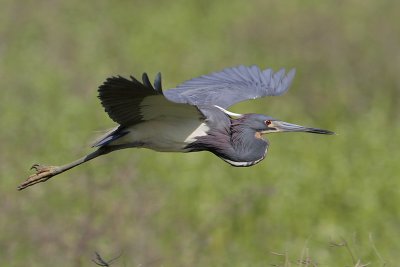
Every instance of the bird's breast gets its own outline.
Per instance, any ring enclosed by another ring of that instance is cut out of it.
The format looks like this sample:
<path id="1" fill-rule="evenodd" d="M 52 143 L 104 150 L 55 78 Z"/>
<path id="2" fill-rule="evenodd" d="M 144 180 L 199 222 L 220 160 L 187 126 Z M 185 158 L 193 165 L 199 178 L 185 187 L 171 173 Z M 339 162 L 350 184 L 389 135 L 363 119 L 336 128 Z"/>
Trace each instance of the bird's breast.
<path id="1" fill-rule="evenodd" d="M 252 166 L 262 161 L 265 157 L 267 153 L 267 148 L 264 153 L 260 158 L 252 160 L 233 160 L 221 157 L 224 161 L 235 167 L 247 167 Z"/>
<path id="2" fill-rule="evenodd" d="M 226 159 L 222 159 L 231 165 L 235 167 L 249 167 L 254 165 L 262 161 L 265 157 L 263 157 L 257 160 L 253 161 L 246 162 L 248 161 L 239 162 L 233 161 Z"/>

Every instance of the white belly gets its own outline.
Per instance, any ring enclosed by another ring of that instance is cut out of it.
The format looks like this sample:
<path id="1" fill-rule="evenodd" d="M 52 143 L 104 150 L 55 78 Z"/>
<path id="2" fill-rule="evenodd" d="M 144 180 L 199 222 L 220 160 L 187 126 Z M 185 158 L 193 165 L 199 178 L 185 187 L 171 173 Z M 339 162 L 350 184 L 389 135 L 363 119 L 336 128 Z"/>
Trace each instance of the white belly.
<path id="1" fill-rule="evenodd" d="M 184 151 L 185 146 L 195 141 L 195 136 L 202 136 L 206 135 L 209 128 L 206 123 L 196 119 L 191 119 L 173 118 L 166 120 L 161 117 L 159 121 L 158 119 L 144 122 L 130 127 L 126 129 L 129 133 L 110 143 L 110 145 L 120 145 L 140 143 L 142 148 L 143 147 L 158 151 L 171 152 L 177 152 Z"/>

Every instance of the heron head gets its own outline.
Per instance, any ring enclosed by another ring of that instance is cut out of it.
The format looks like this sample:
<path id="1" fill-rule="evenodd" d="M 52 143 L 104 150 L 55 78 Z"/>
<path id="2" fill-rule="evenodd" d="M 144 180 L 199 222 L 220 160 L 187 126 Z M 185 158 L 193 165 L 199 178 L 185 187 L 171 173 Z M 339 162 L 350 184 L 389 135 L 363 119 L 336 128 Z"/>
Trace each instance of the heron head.
<path id="1" fill-rule="evenodd" d="M 334 132 L 327 130 L 316 128 L 306 127 L 278 120 L 273 118 L 269 116 L 258 114 L 246 114 L 244 118 L 243 123 L 257 132 L 261 134 L 273 133 L 278 132 L 304 132 L 320 134 L 327 134 L 331 135 L 335 133 Z"/>

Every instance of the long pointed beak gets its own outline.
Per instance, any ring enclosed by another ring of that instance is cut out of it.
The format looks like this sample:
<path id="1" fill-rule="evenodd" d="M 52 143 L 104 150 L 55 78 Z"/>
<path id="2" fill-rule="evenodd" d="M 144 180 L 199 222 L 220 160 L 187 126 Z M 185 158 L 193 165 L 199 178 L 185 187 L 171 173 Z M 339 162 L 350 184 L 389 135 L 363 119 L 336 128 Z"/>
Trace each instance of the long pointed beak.
<path id="1" fill-rule="evenodd" d="M 281 121 L 272 121 L 270 125 L 268 125 L 269 128 L 273 128 L 277 129 L 274 131 L 279 132 L 305 132 L 319 134 L 326 134 L 331 135 L 335 134 L 334 132 L 327 130 L 316 128 L 306 127 Z M 272 131 L 267 131 L 270 132 L 274 132 Z"/>

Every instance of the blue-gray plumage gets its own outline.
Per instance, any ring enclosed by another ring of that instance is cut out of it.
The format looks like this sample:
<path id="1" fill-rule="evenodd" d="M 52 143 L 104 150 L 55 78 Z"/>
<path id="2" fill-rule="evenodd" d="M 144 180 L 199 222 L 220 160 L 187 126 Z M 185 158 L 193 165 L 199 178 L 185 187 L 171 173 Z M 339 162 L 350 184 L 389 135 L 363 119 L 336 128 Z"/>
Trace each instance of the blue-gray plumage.
<path id="1" fill-rule="evenodd" d="M 179 103 L 185 103 L 193 105 L 218 105 L 219 107 L 226 108 L 234 104 L 245 100 L 254 99 L 267 96 L 275 96 L 280 95 L 287 91 L 295 75 L 294 68 L 285 75 L 285 69 L 282 69 L 275 73 L 271 69 L 261 70 L 256 66 L 247 67 L 242 66 L 232 68 L 228 68 L 221 71 L 189 80 L 179 85 L 174 89 L 165 92 L 165 96 L 170 100 Z"/>
<path id="2" fill-rule="evenodd" d="M 247 67 L 239 66 L 189 80 L 172 89 L 162 92 L 161 75 L 157 74 L 153 86 L 145 72 L 142 76 L 142 83 L 132 77 L 126 79 L 120 76 L 109 78 L 99 88 L 99 100 L 111 119 L 119 125 L 92 145 L 98 149 L 90 154 L 71 163 L 61 166 L 44 166 L 36 164 L 31 167 L 37 171 L 17 188 L 20 190 L 43 181 L 97 157 L 117 150 L 134 147 L 141 148 L 148 148 L 156 151 L 177 152 L 187 152 L 208 151 L 213 153 L 233 166 L 244 167 L 256 164 L 264 159 L 268 149 L 268 141 L 263 138 L 264 134 L 276 132 L 307 132 L 321 134 L 333 134 L 333 132 L 321 129 L 305 127 L 280 121 L 268 116 L 257 114 L 236 114 L 225 109 L 230 106 L 241 101 L 263 97 L 280 95 L 287 91 L 295 75 L 294 69 L 286 73 L 284 69 L 274 73 L 271 69 L 261 70 L 256 66 Z"/>

